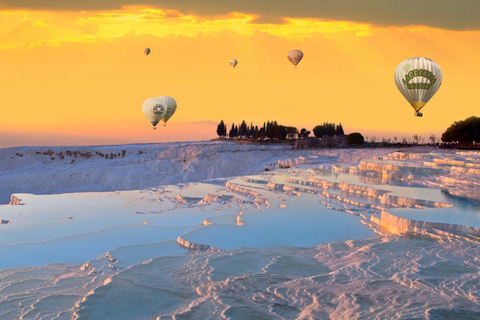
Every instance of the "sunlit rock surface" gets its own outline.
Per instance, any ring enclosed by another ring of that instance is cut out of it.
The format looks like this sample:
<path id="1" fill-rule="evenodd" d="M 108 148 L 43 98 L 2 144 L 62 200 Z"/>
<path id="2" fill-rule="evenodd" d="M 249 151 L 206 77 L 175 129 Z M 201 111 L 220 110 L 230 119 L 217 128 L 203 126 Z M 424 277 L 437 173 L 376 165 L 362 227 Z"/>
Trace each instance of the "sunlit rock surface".
<path id="1" fill-rule="evenodd" d="M 21 203 L 21 199 L 20 199 L 14 195 L 11 195 L 9 205 L 20 205 Z"/>
<path id="2" fill-rule="evenodd" d="M 258 319 L 480 319 L 480 186 L 479 181 L 480 153 L 424 148 L 399 150 L 373 149 L 291 150 L 284 146 L 248 146 L 225 143 L 176 144 L 85 148 L 73 151 L 66 147 L 5 149 L 0 151 L 14 158 L 3 158 L 2 168 L 12 170 L 6 182 L 18 181 L 25 173 L 14 173 L 21 166 L 31 166 L 30 175 L 39 172 L 39 180 L 57 169 L 58 181 L 50 182 L 37 194 L 13 192 L 10 205 L 0 206 L 0 228 L 0 319 Z M 97 191 L 97 177 L 87 178 L 86 170 L 92 167 L 114 187 L 124 191 L 65 193 L 70 190 L 71 159 L 85 167 L 77 167 L 85 191 Z M 133 191 L 140 182 L 130 183 L 135 175 L 149 187 Z M 153 179 L 169 163 L 171 171 Z M 22 191 L 27 187 L 28 179 L 17 185 Z M 123 181 L 116 170 L 128 172 Z M 40 160 L 46 168 L 40 172 Z"/>
<path id="3" fill-rule="evenodd" d="M 8 203 L 11 194 L 18 193 L 53 194 L 72 192 L 135 190 L 162 185 L 166 185 L 255 174 L 259 174 L 266 169 L 274 170 L 280 161 L 302 164 L 310 162 L 324 162 L 342 158 L 348 161 L 355 160 L 362 156 L 358 152 L 337 149 L 325 150 L 293 150 L 290 145 L 264 145 L 242 144 L 231 142 L 200 141 L 196 142 L 107 146 L 63 147 L 20 147 L 0 149 L 0 203 Z M 376 153 L 385 154 L 386 150 L 377 150 Z"/>

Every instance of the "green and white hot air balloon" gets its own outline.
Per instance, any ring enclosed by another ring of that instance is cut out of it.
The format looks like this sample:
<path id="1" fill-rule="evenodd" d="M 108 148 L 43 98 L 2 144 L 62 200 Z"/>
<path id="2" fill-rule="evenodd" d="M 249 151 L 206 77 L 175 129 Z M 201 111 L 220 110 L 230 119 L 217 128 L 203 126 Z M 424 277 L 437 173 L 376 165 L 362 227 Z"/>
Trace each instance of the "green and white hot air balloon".
<path id="1" fill-rule="evenodd" d="M 150 98 L 146 100 L 145 100 L 142 106 L 142 110 L 144 114 L 147 118 L 149 122 L 153 125 L 153 129 L 156 130 L 156 126 L 162 119 L 165 115 L 167 111 L 167 107 L 165 102 L 163 99 L 157 98 Z"/>
<path id="2" fill-rule="evenodd" d="M 421 117 L 424 115 L 419 112 L 438 90 L 442 82 L 443 76 L 440 67 L 432 60 L 422 57 L 415 57 L 413 58 L 407 59 L 400 63 L 396 69 L 394 77 L 396 85 L 399 90 L 415 110 L 415 115 Z"/>
<path id="3" fill-rule="evenodd" d="M 169 96 L 162 96 L 158 98 L 161 99 L 164 101 L 164 102 L 167 108 L 167 110 L 162 120 L 164 122 L 164 126 L 166 126 L 167 121 L 173 116 L 176 111 L 177 107 L 177 103 L 175 99 Z"/>

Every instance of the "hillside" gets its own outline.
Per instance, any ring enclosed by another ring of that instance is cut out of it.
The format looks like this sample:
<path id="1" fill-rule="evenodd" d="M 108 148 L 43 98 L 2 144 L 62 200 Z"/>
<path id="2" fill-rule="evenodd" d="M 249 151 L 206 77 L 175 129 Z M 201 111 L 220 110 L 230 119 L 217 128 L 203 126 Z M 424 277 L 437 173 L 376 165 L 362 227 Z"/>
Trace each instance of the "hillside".
<path id="1" fill-rule="evenodd" d="M 275 167 L 279 160 L 301 157 L 323 156 L 317 161 L 331 161 L 333 157 L 341 157 L 344 162 L 356 162 L 363 156 L 354 150 L 292 150 L 290 146 L 280 145 L 267 145 L 239 144 L 231 142 L 206 141 L 179 143 L 121 145 L 116 146 L 54 147 L 19 147 L 0 149 L 0 203 L 8 203 L 12 193 L 52 194 L 71 192 L 133 190 L 162 185 L 166 185 L 261 173 L 267 167 Z M 378 150 L 379 154 L 387 151 Z"/>

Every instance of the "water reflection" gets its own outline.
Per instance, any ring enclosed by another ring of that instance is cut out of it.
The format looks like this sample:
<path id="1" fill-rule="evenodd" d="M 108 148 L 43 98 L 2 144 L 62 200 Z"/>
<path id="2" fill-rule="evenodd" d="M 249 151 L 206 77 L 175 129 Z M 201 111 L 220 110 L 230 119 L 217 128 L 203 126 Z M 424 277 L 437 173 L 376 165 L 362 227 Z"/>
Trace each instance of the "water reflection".
<path id="1" fill-rule="evenodd" d="M 441 190 L 442 193 L 448 201 L 456 206 L 461 209 L 466 210 L 472 211 L 480 213 L 480 202 L 479 200 L 471 199 L 450 194 L 447 190 Z"/>

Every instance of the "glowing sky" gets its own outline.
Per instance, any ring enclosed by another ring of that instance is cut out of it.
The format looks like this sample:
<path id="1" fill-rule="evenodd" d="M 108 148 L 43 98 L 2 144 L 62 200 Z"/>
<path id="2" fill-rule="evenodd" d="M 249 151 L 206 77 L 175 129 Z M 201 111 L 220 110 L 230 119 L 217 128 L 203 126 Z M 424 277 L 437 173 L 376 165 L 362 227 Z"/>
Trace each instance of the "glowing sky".
<path id="1" fill-rule="evenodd" d="M 101 8 L 86 0 L 84 7 L 73 6 L 79 2 L 64 1 L 62 6 L 54 6 L 57 1 L 31 2 L 11 1 L 0 2 L 0 147 L 16 145 L 97 144 L 196 140 L 214 138 L 216 125 L 222 119 L 229 125 L 244 119 L 259 124 L 269 119 L 311 130 L 314 125 L 325 122 L 342 122 L 347 132 L 357 131 L 382 137 L 440 134 L 454 121 L 479 114 L 479 78 L 480 25 L 471 16 L 478 16 L 479 9 L 475 2 L 461 0 L 456 10 L 415 11 L 409 4 L 402 13 L 394 5 L 380 8 L 385 12 L 382 19 L 348 6 L 348 1 L 342 0 L 343 12 L 326 6 L 324 14 L 308 0 L 297 2 L 304 5 L 290 11 L 291 1 L 278 0 L 282 7 L 269 11 L 249 0 L 242 8 L 215 5 L 215 0 L 206 1 L 203 7 L 184 1 L 172 2 L 106 1 Z M 439 63 L 444 75 L 443 86 L 423 110 L 424 118 L 413 117 L 414 111 L 397 90 L 393 78 L 394 69 L 403 59 L 423 55 Z M 146 98 L 169 94 L 178 101 L 178 110 L 167 126 L 153 131 L 141 111 L 141 104 Z M 304 58 L 296 70 L 285 58 L 291 48 L 304 51 Z M 239 59 L 235 72 L 227 65 L 230 58 Z M 145 46 L 153 51 L 148 58 L 143 55 Z M 379 1 L 370 0 L 372 7 Z"/>

